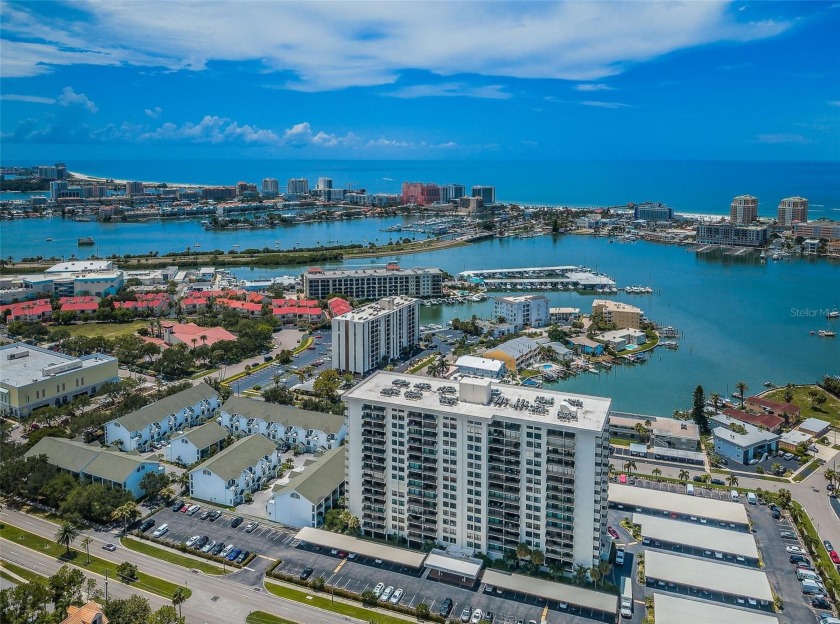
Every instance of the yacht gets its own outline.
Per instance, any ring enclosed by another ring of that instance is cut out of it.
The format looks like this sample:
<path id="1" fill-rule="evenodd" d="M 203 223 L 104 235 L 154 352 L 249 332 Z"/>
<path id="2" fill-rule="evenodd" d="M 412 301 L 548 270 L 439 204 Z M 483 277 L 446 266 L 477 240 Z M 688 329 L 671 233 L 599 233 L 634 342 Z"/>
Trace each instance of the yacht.
<path id="1" fill-rule="evenodd" d="M 829 319 L 835 319 L 840 317 L 840 311 L 836 310 L 832 310 L 827 313 L 826 317 Z M 50 240 L 52 239 L 48 239 L 46 240 Z"/>
<path id="2" fill-rule="evenodd" d="M 823 337 L 834 337 L 836 336 L 836 332 L 829 330 L 820 330 L 819 329 L 818 336 Z"/>

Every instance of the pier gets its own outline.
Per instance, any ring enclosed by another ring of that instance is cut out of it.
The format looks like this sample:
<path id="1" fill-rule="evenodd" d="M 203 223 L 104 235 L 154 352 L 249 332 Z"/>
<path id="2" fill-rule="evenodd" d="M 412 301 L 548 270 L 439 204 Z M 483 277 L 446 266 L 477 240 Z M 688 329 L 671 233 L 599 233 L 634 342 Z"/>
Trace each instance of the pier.
<path id="1" fill-rule="evenodd" d="M 606 293 L 617 293 L 616 282 L 608 276 L 593 271 L 587 267 L 577 266 L 555 266 L 553 267 L 536 267 L 463 271 L 457 275 L 461 279 L 481 284 L 488 290 L 509 290 L 513 289 L 532 290 L 582 290 Z"/>

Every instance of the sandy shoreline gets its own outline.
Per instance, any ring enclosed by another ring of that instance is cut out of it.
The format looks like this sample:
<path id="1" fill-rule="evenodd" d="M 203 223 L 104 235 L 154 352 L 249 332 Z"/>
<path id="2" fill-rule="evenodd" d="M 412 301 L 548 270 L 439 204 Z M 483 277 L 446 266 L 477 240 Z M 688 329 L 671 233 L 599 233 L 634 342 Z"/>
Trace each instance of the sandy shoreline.
<path id="1" fill-rule="evenodd" d="M 104 182 L 108 180 L 113 183 L 118 184 L 125 184 L 130 180 L 121 179 L 97 177 L 73 171 L 66 172 L 75 179 L 84 181 L 95 182 Z M 209 186 L 205 185 L 190 183 L 185 183 L 161 181 L 140 181 L 143 185 L 156 186 L 162 184 L 172 187 L 187 188 L 202 188 Z"/>

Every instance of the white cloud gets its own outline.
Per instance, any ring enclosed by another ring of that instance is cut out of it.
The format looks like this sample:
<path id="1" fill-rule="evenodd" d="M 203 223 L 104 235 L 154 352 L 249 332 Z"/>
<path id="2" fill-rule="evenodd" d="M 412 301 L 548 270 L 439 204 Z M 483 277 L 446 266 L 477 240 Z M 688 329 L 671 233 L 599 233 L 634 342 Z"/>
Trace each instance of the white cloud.
<path id="1" fill-rule="evenodd" d="M 583 83 L 581 84 L 575 85 L 574 89 L 579 91 L 586 92 L 605 91 L 609 90 L 613 90 L 613 88 L 606 84 L 600 83 Z"/>
<path id="2" fill-rule="evenodd" d="M 145 109 L 145 114 L 149 117 L 153 119 L 159 118 L 162 113 L 162 107 L 157 106 L 152 109 Z"/>
<path id="3" fill-rule="evenodd" d="M 0 100 L 13 101 L 17 101 L 29 103 L 50 104 L 55 104 L 56 100 L 54 98 L 50 98 L 38 96 L 11 94 L 0 95 Z"/>
<path id="4" fill-rule="evenodd" d="M 79 93 L 75 93 L 72 87 L 65 87 L 56 101 L 61 106 L 81 106 L 91 113 L 96 113 L 98 109 L 94 102 L 88 98 L 85 94 Z"/>
<path id="5" fill-rule="evenodd" d="M 18 6 L 2 5 L 4 32 L 15 41 L 4 40 L 2 75 L 6 77 L 40 75 L 57 66 L 74 64 L 129 65 L 177 70 L 203 70 L 211 61 L 252 62 L 262 71 L 278 71 L 293 77 L 283 79 L 288 88 L 311 91 L 394 83 L 405 69 L 423 70 L 442 76 L 469 75 L 595 81 L 620 73 L 630 64 L 648 61 L 678 50 L 720 42 L 743 42 L 775 36 L 789 29 L 793 21 L 747 21 L 724 2 L 427 2 L 263 2 L 246 5 L 214 1 L 175 2 L 166 4 L 166 20 L 160 18 L 160 4 L 139 1 L 127 2 L 74 2 L 73 18 L 43 17 L 33 11 L 37 4 Z M 420 23 L 435 25 L 435 37 L 416 25 Z M 504 33 L 488 40 L 487 33 Z M 481 27 L 463 29 L 468 22 Z"/>
<path id="6" fill-rule="evenodd" d="M 585 106 L 602 108 L 611 109 L 617 109 L 630 108 L 630 105 L 622 103 L 615 102 L 599 101 L 590 101 L 581 101 L 580 104 Z"/>
<path id="7" fill-rule="evenodd" d="M 172 123 L 165 123 L 153 131 L 139 134 L 137 140 L 144 141 L 190 142 L 218 144 L 232 142 L 239 142 L 249 144 L 270 144 L 280 142 L 277 134 L 270 130 L 261 129 L 247 125 L 241 125 L 227 118 L 207 115 L 197 124 L 189 122 L 179 125 Z"/>
<path id="8" fill-rule="evenodd" d="M 302 147 L 311 146 L 328 147 L 347 146 L 355 144 L 358 140 L 357 136 L 351 132 L 342 137 L 321 131 L 314 133 L 309 122 L 301 122 L 284 131 L 281 143 L 294 147 Z"/>
<path id="9" fill-rule="evenodd" d="M 760 134 L 755 136 L 755 142 L 769 144 L 806 144 L 810 142 L 807 138 L 800 134 L 796 133 L 770 133 L 766 134 Z"/>
<path id="10" fill-rule="evenodd" d="M 407 86 L 385 94 L 390 96 L 399 98 L 444 97 L 463 97 L 489 99 L 510 99 L 511 94 L 504 91 L 505 85 L 471 86 L 465 83 L 455 83 L 451 82 L 439 84 L 424 84 Z"/>

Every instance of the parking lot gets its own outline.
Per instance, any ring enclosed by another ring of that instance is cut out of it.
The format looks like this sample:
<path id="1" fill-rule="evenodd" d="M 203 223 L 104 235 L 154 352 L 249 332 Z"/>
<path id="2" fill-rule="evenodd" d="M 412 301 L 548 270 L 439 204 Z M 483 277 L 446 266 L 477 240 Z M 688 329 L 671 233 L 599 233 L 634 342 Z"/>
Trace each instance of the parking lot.
<path id="1" fill-rule="evenodd" d="M 312 568 L 310 579 L 322 576 L 329 586 L 359 593 L 373 589 L 379 582 L 405 590 L 399 604 L 412 607 L 425 602 L 435 614 L 448 596 L 454 602 L 449 618 L 459 621 L 461 613 L 466 606 L 492 612 L 494 624 L 516 624 L 520 619 L 527 623 L 531 618 L 539 622 L 545 613 L 548 624 L 581 624 L 594 621 L 576 607 L 513 592 L 486 592 L 484 584 L 478 583 L 474 589 L 465 589 L 429 578 L 426 571 L 410 568 L 386 561 L 378 561 L 360 555 L 353 558 L 342 558 L 327 548 L 321 548 L 314 544 L 304 544 L 295 539 L 296 530 L 286 530 L 270 522 L 260 523 L 252 533 L 245 533 L 248 517 L 237 529 L 230 526 L 236 514 L 226 511 L 214 522 L 200 519 L 201 513 L 211 508 L 204 506 L 192 517 L 166 508 L 152 516 L 156 523 L 148 534 L 166 522 L 170 531 L 161 538 L 175 545 L 183 543 L 193 535 L 206 535 L 212 540 L 233 545 L 265 557 L 248 567 L 265 569 L 270 559 L 283 559 L 276 571 L 297 576 L 306 568 Z M 257 580 L 249 574 L 248 583 L 258 584 Z"/>
<path id="2" fill-rule="evenodd" d="M 291 364 L 281 364 L 275 361 L 269 366 L 246 376 L 234 383 L 234 391 L 239 392 L 258 386 L 266 388 L 274 385 L 274 375 L 279 374 L 281 379 L 280 383 L 290 387 L 300 382 L 297 371 L 312 365 L 316 377 L 320 372 L 331 368 L 331 329 L 321 332 L 316 332 L 313 336 L 314 341 L 311 349 L 307 349 L 295 355 Z M 314 363 L 321 360 L 321 364 Z"/>

